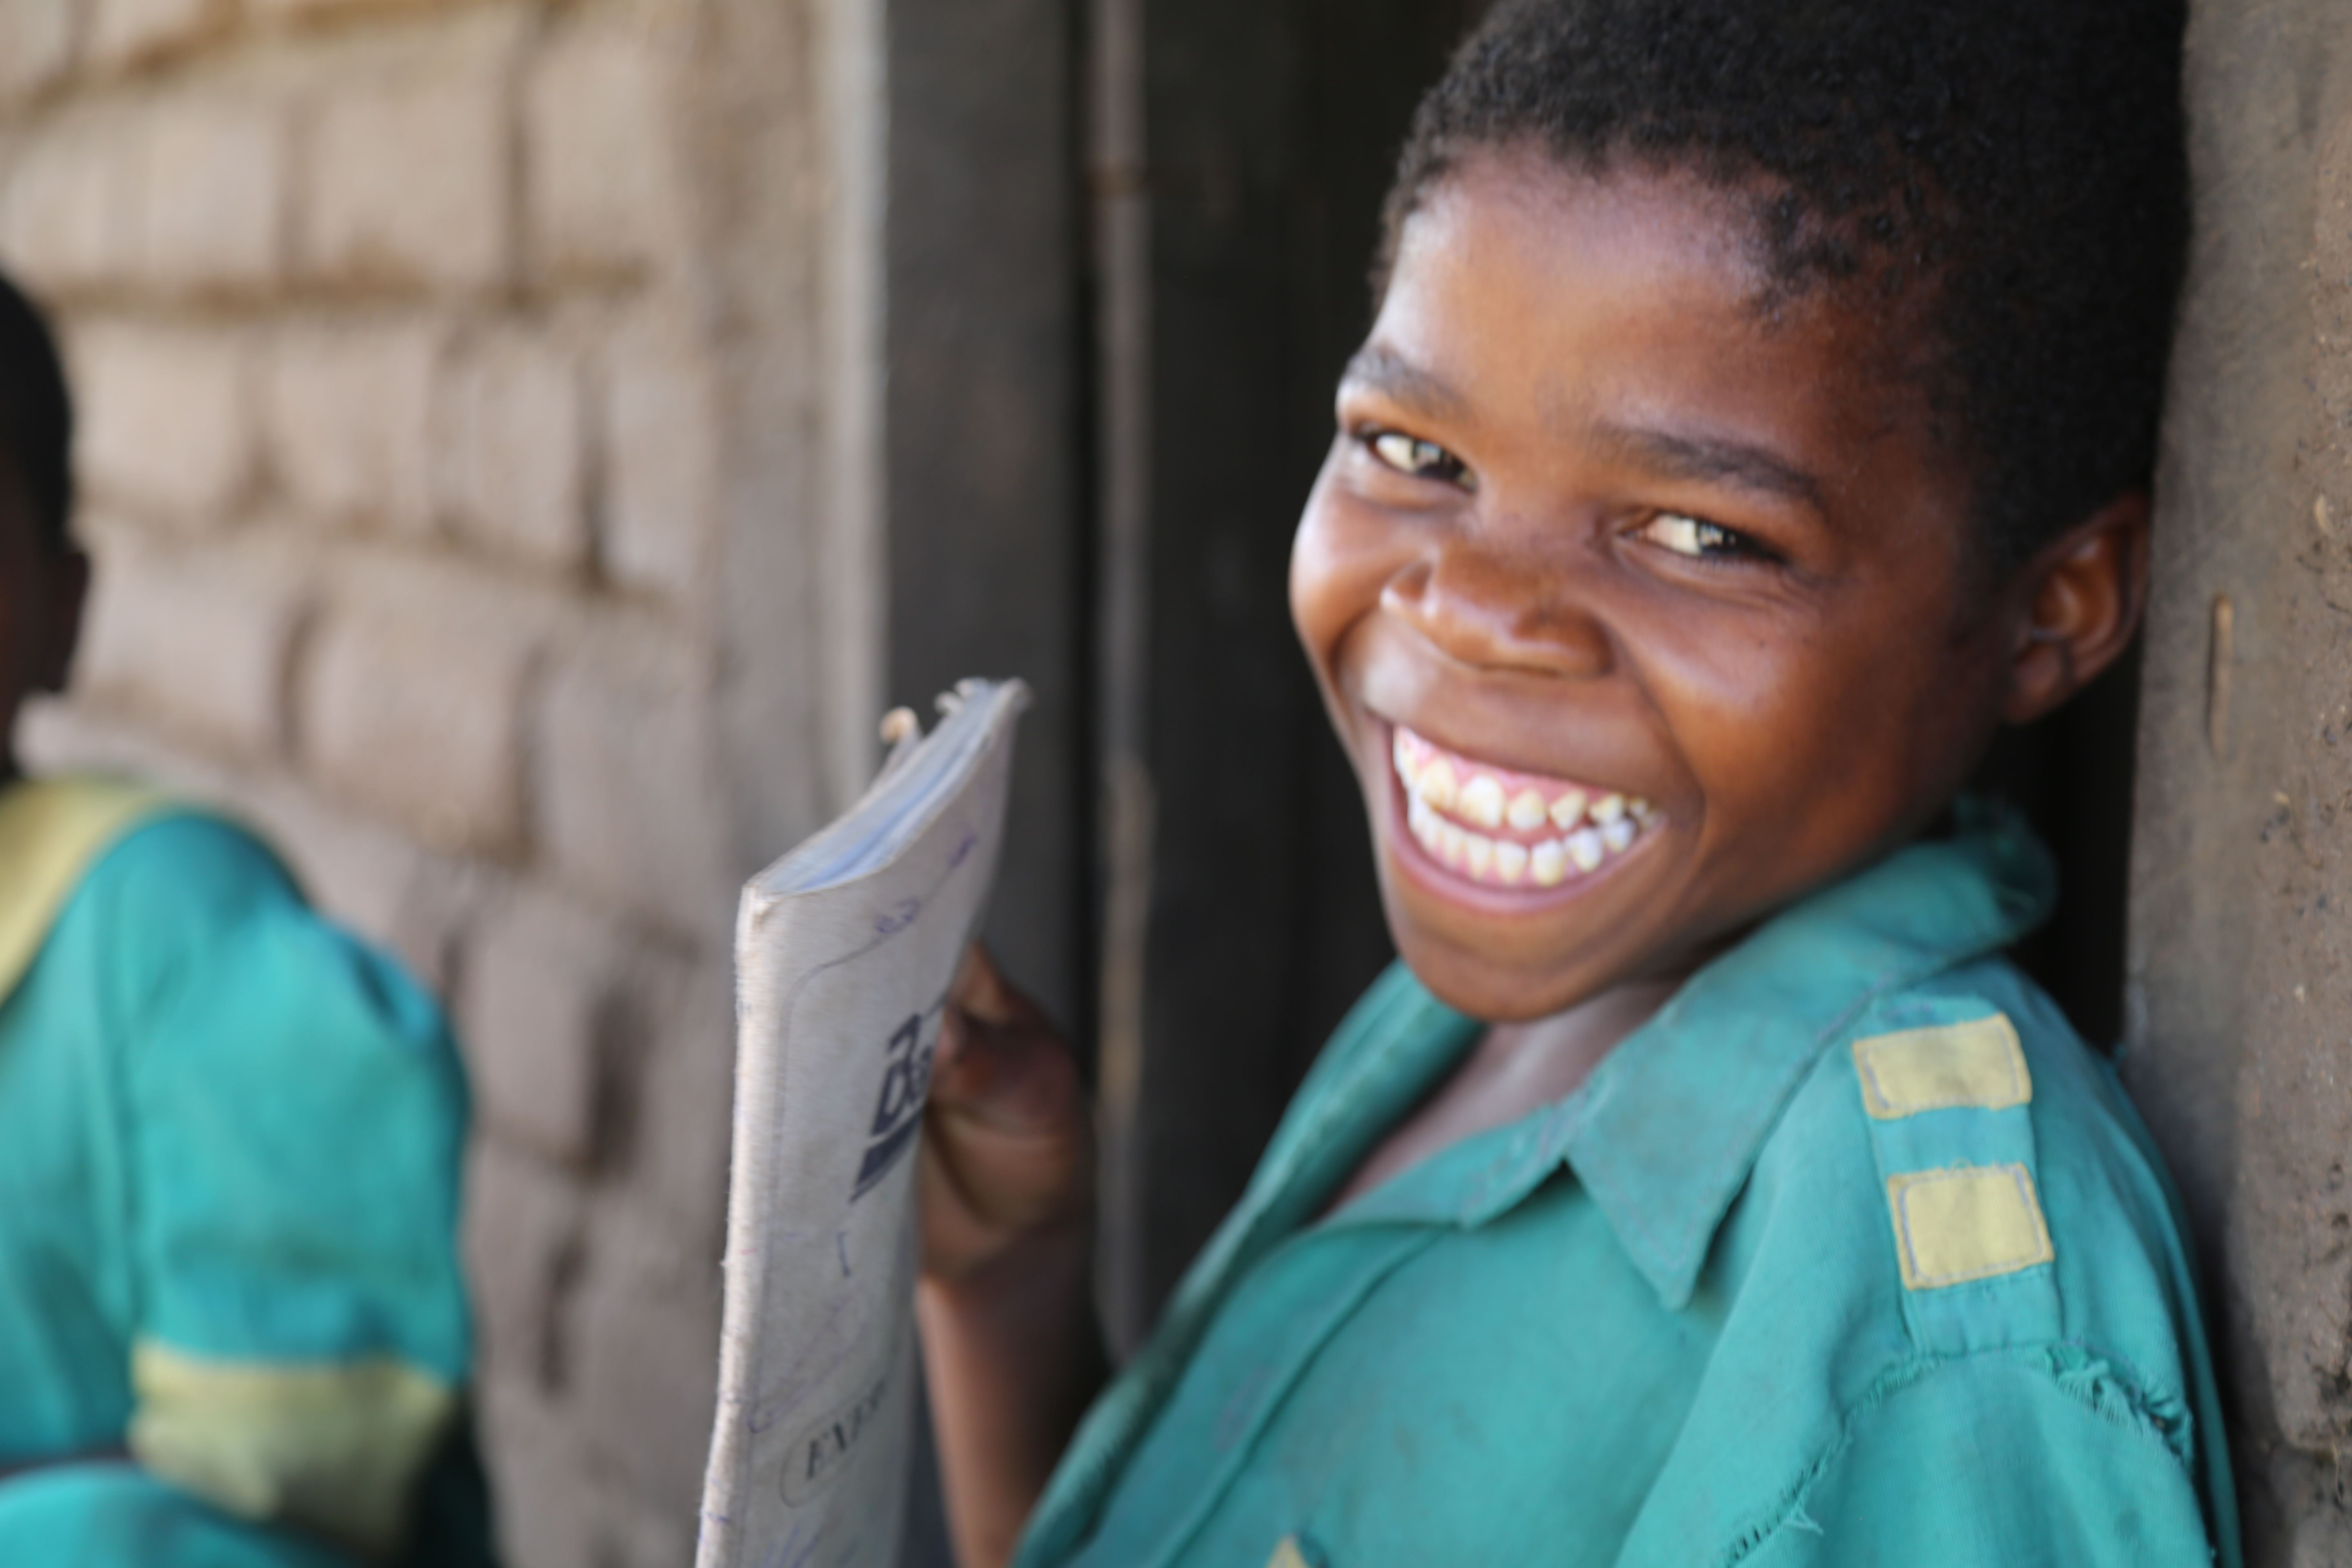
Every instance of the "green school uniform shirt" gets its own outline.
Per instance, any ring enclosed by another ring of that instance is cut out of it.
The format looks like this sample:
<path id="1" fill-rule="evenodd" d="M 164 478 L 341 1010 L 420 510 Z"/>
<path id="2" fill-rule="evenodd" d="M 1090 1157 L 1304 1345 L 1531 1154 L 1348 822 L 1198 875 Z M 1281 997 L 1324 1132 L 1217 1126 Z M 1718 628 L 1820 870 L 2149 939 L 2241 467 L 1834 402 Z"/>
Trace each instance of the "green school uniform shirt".
<path id="1" fill-rule="evenodd" d="M 467 1096 L 453 1045 L 436 1007 L 393 963 L 312 913 L 277 859 L 243 830 L 118 786 L 87 782 L 16 784 L 0 795 L 0 1568 L 323 1568 L 388 1549 L 407 1533 L 418 1478 L 451 1428 L 471 1352 L 455 1232 Z M 79 1458 L 127 1450 L 138 1462 Z"/>
<path id="2" fill-rule="evenodd" d="M 1021 1568 L 1417 1564 L 1957 1568 L 2159 1568 L 2238 1560 L 2235 1516 L 2216 1397 L 2179 1225 L 2158 1160 L 2105 1065 L 2083 1047 L 2053 1005 L 1997 954 L 2047 914 L 2053 885 L 2046 857 L 2013 819 L 1969 807 L 1956 837 L 1918 843 L 1780 915 L 1700 973 L 1566 1100 L 1442 1152 L 1318 1221 L 1331 1194 L 1472 1045 L 1479 1029 L 1393 969 L 1346 1020 L 1298 1094 L 1244 1198 L 1182 1283 L 1155 1336 L 1088 1415 L 1029 1526 Z"/>

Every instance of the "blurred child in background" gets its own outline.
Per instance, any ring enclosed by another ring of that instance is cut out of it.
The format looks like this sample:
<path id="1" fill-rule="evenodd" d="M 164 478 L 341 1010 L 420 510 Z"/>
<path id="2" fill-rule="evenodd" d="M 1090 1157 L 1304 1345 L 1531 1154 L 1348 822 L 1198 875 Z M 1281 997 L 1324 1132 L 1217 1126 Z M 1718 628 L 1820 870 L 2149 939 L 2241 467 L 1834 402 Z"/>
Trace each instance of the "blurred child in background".
<path id="1" fill-rule="evenodd" d="M 394 1559 L 462 1566 L 487 1562 L 487 1510 L 463 1425 L 471 1343 L 456 1240 L 467 1097 L 457 1057 L 439 1011 L 397 966 L 314 913 L 278 859 L 246 829 L 135 786 L 95 778 L 26 779 L 0 748 L 0 1565 L 47 1568 L 307 1568 Z M 71 404 L 51 335 L 35 308 L 0 280 L 0 735 L 30 693 L 60 689 L 73 652 L 90 568 L 71 540 Z"/>

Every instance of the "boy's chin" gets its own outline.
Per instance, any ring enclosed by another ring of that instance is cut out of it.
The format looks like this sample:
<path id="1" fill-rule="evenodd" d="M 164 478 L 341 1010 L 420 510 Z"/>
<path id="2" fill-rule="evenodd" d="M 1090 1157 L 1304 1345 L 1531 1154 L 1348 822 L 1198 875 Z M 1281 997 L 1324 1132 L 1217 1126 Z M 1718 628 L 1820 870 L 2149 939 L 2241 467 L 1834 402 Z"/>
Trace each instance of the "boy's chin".
<path id="1" fill-rule="evenodd" d="M 1523 984 L 1515 977 L 1457 973 L 1415 964 L 1408 955 L 1406 962 L 1424 987 L 1448 1006 L 1464 1015 L 1490 1025 L 1529 1023 L 1565 1013 L 1605 989 L 1601 986 L 1570 987 Z"/>
<path id="2" fill-rule="evenodd" d="M 1628 977 L 1608 954 L 1562 952 L 1557 944 L 1521 952 L 1488 942 L 1474 944 L 1453 934 L 1434 931 L 1412 918 L 1384 888 L 1389 928 L 1400 956 L 1425 989 L 1455 1011 L 1489 1024 L 1529 1022 L 1565 1011 Z"/>
<path id="3" fill-rule="evenodd" d="M 1517 909 L 1502 900 L 1490 909 L 1464 896 L 1479 890 L 1433 888 L 1402 864 L 1398 846 L 1380 845 L 1378 879 L 1387 926 L 1398 953 L 1425 988 L 1454 1010 L 1489 1023 L 1526 1022 L 1555 1015 L 1644 973 L 1655 935 L 1638 911 L 1657 906 L 1656 865 L 1627 866 L 1643 886 L 1621 885 L 1613 873 L 1580 896 Z"/>

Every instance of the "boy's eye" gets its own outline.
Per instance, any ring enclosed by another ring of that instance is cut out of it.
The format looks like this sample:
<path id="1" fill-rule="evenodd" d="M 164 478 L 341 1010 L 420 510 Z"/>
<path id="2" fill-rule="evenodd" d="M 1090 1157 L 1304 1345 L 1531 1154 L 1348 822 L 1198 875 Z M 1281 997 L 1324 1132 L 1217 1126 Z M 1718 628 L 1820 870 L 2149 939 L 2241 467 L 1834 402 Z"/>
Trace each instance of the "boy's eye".
<path id="1" fill-rule="evenodd" d="M 1438 444 L 1394 431 L 1374 431 L 1366 437 L 1366 444 L 1381 464 L 1406 475 L 1459 484 L 1467 482 L 1466 466 Z"/>
<path id="2" fill-rule="evenodd" d="M 1634 536 L 1679 554 L 1702 559 L 1742 558 L 1772 559 L 1772 552 L 1750 538 L 1733 530 L 1684 514 L 1662 513 L 1652 518 Z"/>

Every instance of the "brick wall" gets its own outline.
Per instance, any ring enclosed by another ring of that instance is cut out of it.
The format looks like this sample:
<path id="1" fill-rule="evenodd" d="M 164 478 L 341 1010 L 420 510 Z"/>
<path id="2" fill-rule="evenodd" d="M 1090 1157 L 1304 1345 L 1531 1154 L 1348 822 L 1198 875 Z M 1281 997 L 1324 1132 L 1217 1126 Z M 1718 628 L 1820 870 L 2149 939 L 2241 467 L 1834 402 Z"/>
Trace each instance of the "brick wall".
<path id="1" fill-rule="evenodd" d="M 860 561 L 855 426 L 824 395 L 844 347 L 828 317 L 827 267 L 845 265 L 836 142 L 856 121 L 825 98 L 826 6 L 757 0 L 0 0 L 0 258 L 58 312 L 82 404 L 83 533 L 100 570 L 73 693 L 28 715 L 25 748 L 35 765 L 127 765 L 230 805 L 275 837 L 326 909 L 395 949 L 446 997 L 465 1037 L 477 1101 L 467 1236 L 484 1354 L 478 1409 L 512 1561 L 523 1568 L 684 1563 L 689 1557 L 714 1368 L 730 1058 L 728 937 L 739 879 L 817 820 L 858 774 L 874 708 L 866 618 L 815 585 L 826 561 Z"/>

